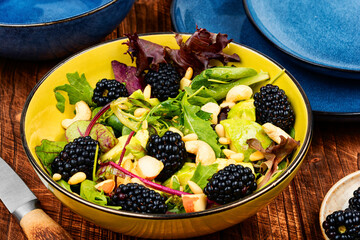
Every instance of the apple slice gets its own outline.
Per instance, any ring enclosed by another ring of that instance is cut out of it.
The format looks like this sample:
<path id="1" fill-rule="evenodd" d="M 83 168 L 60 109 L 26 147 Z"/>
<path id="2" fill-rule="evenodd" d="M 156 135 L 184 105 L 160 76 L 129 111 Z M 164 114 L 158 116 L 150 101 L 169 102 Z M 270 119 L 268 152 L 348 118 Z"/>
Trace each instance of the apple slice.
<path id="1" fill-rule="evenodd" d="M 138 160 L 137 164 L 136 169 L 142 177 L 143 175 L 144 177 L 144 178 L 148 180 L 152 180 L 157 177 L 164 167 L 163 163 L 157 159 L 153 157 L 146 155 Z"/>
<path id="2" fill-rule="evenodd" d="M 197 212 L 202 211 L 206 209 L 207 202 L 207 198 L 205 194 L 193 194 L 189 195 L 182 195 L 182 199 L 184 208 L 187 213 L 193 212 Z"/>
<path id="3" fill-rule="evenodd" d="M 102 190 L 104 193 L 108 194 L 112 192 L 114 190 L 115 186 L 115 181 L 111 179 L 109 179 L 104 181 L 103 181 L 99 183 L 96 185 L 95 186 L 96 189 L 100 191 Z"/>

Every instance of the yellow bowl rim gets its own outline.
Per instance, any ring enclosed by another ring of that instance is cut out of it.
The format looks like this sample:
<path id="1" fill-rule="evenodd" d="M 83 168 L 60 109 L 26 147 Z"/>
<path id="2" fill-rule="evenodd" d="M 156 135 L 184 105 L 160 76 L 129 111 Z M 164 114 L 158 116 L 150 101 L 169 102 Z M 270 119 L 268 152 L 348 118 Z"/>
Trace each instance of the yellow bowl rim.
<path id="1" fill-rule="evenodd" d="M 50 75 L 68 61 L 79 56 L 85 52 L 93 50 L 98 47 L 117 41 L 125 40 L 128 37 L 119 38 L 100 43 L 85 49 L 67 58 L 59 63 L 43 76 L 41 80 L 34 87 L 27 98 L 22 112 L 20 124 L 21 136 L 23 147 L 28 158 L 35 171 L 55 189 L 70 198 L 84 204 L 86 206 L 112 214 L 120 216 L 137 218 L 141 219 L 158 220 L 166 220 L 185 219 L 199 217 L 207 215 L 214 214 L 229 210 L 249 202 L 271 190 L 282 183 L 301 163 L 310 145 L 313 133 L 313 117 L 311 107 L 308 99 L 303 89 L 294 77 L 285 69 L 285 72 L 295 84 L 300 92 L 306 106 L 308 119 L 308 127 L 306 131 L 305 140 L 302 144 L 298 154 L 283 173 L 277 179 L 260 190 L 239 200 L 214 208 L 209 209 L 199 212 L 175 214 L 146 214 L 123 211 L 116 210 L 95 204 L 84 199 L 79 196 L 68 191 L 59 185 L 46 173 L 42 169 L 32 155 L 27 143 L 25 135 L 25 124 L 26 112 L 33 96 L 39 87 L 47 78 Z M 264 57 L 274 64 L 284 69 L 281 65 L 266 55 L 248 46 L 235 42 L 231 42 L 231 43 L 250 50 Z M 175 34 L 172 32 L 157 32 L 151 33 L 139 34 L 139 37 L 153 35 L 162 35 L 166 34 L 171 35 Z M 178 33 L 184 35 L 190 35 L 191 34 Z"/>

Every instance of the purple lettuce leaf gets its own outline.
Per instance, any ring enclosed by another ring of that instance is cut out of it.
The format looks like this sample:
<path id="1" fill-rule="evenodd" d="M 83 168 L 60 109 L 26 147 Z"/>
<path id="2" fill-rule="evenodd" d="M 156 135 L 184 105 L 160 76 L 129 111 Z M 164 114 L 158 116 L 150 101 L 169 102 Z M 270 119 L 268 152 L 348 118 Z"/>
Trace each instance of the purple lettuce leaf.
<path id="1" fill-rule="evenodd" d="M 197 74 L 207 68 L 211 67 L 210 62 L 211 59 L 216 59 L 225 64 L 232 61 L 234 62 L 238 62 L 241 60 L 237 54 L 231 54 L 233 55 L 226 54 L 222 51 L 232 40 L 227 38 L 227 34 L 223 34 L 219 33 L 218 34 L 212 33 L 203 28 L 197 29 L 196 32 L 184 43 L 181 35 L 176 33 L 175 37 L 177 42 L 181 49 L 172 49 L 165 47 L 166 52 L 170 59 L 186 72 L 187 67 L 192 67 L 194 69 L 194 73 Z"/>
<path id="2" fill-rule="evenodd" d="M 137 71 L 137 67 L 128 66 L 115 60 L 111 62 L 114 74 L 116 80 L 122 83 L 125 83 L 126 88 L 129 94 L 131 94 L 135 91 L 139 89 L 143 90 L 144 86 L 144 82 L 142 77 L 140 75 L 139 77 L 136 75 Z"/>
<path id="3" fill-rule="evenodd" d="M 250 148 L 257 150 L 263 153 L 265 157 L 266 161 L 266 165 L 268 169 L 262 181 L 258 185 L 258 189 L 264 186 L 271 178 L 278 168 L 279 163 L 284 159 L 298 147 L 300 143 L 292 138 L 291 137 L 287 138 L 280 136 L 281 140 L 280 144 L 276 145 L 271 145 L 266 149 L 263 148 L 258 140 L 254 138 L 246 140 Z"/>
<path id="4" fill-rule="evenodd" d="M 133 62 L 136 56 L 136 63 L 137 69 L 136 76 L 140 76 L 144 70 L 152 68 L 152 69 L 157 70 L 160 63 L 166 63 L 165 56 L 165 51 L 163 46 L 156 44 L 146 40 L 140 39 L 136 33 L 133 34 L 127 34 L 129 41 L 125 43 L 130 47 L 127 52 L 131 57 Z"/>
<path id="5" fill-rule="evenodd" d="M 194 71 L 194 74 L 198 74 L 205 69 L 211 67 L 210 60 L 215 59 L 225 64 L 229 62 L 240 62 L 240 57 L 236 54 L 229 55 L 224 53 L 223 50 L 232 40 L 227 38 L 227 35 L 219 33 L 218 34 L 212 33 L 203 28 L 197 29 L 196 32 L 185 42 L 183 42 L 183 37 L 179 34 L 175 34 L 176 43 L 180 46 L 180 49 L 172 49 L 166 46 L 164 47 L 146 40 L 139 38 L 137 34 L 128 34 L 129 41 L 125 43 L 129 46 L 127 53 L 131 56 L 132 60 L 136 59 L 136 63 L 137 69 L 136 76 L 140 76 L 146 69 L 150 69 L 157 70 L 160 63 L 172 62 L 181 74 L 182 74 L 186 71 L 188 67 L 192 67 Z"/>

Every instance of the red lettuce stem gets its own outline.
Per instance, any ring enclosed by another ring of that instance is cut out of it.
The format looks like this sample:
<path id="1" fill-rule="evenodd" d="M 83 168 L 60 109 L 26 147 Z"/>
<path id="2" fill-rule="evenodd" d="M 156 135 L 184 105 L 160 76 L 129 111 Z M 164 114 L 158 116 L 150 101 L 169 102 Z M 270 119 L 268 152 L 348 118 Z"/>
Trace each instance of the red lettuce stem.
<path id="1" fill-rule="evenodd" d="M 184 195 L 188 195 L 191 193 L 188 193 L 172 189 L 161 185 L 148 180 L 142 178 L 130 172 L 113 162 L 108 163 L 115 168 L 132 177 L 137 178 L 146 185 L 147 185 L 153 188 L 154 189 L 174 195 L 178 195 L 179 196 Z"/>
<path id="2" fill-rule="evenodd" d="M 126 150 L 126 146 L 129 144 L 132 137 L 135 133 L 135 131 L 131 131 L 131 132 L 128 137 L 121 153 L 120 159 L 118 165 L 121 166 L 121 163 L 125 155 Z"/>
<path id="3" fill-rule="evenodd" d="M 110 103 L 109 103 L 105 105 L 94 117 L 91 121 L 87 128 L 85 132 L 85 136 L 88 136 L 89 135 L 92 128 L 94 126 L 96 122 L 100 117 L 102 115 L 110 108 Z"/>

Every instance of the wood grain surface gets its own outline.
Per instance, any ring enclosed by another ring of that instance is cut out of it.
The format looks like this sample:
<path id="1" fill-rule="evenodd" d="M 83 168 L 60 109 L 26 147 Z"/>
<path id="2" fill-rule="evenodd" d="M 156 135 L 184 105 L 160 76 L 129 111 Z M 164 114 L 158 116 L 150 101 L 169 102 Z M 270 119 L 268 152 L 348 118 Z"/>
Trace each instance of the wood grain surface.
<path id="1" fill-rule="evenodd" d="M 288 187 L 272 202 L 255 215 L 242 223 L 225 230 L 210 235 L 194 238 L 199 240 L 242 239 L 322 239 L 318 216 L 320 205 L 326 193 L 334 183 L 346 175 L 359 169 L 360 161 L 360 123 L 353 123 L 315 122 L 313 140 L 306 158 L 298 174 Z M 32 62 L 11 60 L 0 58 L 0 156 L 8 162 L 16 171 L 39 199 L 45 212 L 71 234 L 74 239 L 119 239 L 128 240 L 137 238 L 127 236 L 101 228 L 85 220 L 61 204 L 42 184 L 29 163 L 22 147 L 20 132 L 20 120 L 21 112 L 27 96 L 36 83 L 48 71 L 60 61 Z M 103 41 L 123 36 L 123 34 L 135 32 L 139 33 L 169 31 L 173 31 L 170 16 L 170 11 L 171 0 L 137 0 L 126 19 Z M 26 238 L 15 218 L 10 215 L 4 205 L 0 202 L 0 239 L 12 239 L 21 240 Z"/>

